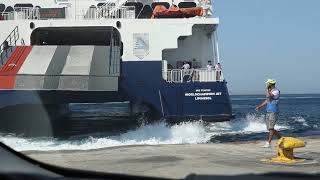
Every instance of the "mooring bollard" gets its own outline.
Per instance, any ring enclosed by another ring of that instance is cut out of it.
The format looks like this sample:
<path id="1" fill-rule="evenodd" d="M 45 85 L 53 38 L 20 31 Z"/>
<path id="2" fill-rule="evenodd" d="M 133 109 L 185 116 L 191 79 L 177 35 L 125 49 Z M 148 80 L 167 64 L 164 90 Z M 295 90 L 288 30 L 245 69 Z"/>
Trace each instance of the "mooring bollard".
<path id="1" fill-rule="evenodd" d="M 277 157 L 273 158 L 272 158 L 266 162 L 277 163 L 295 163 L 302 162 L 306 159 L 298 159 L 294 157 L 293 150 L 296 148 L 300 148 L 305 147 L 306 143 L 303 140 L 291 137 L 283 137 L 279 139 L 277 145 Z"/>

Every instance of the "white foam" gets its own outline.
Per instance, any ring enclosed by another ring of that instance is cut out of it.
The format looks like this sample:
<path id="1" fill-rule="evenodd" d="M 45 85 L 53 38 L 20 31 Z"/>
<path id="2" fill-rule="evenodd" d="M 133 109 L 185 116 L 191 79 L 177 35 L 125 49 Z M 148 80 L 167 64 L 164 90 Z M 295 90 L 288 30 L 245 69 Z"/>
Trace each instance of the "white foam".
<path id="1" fill-rule="evenodd" d="M 293 98 L 300 99 L 319 99 L 320 97 L 318 96 L 303 96 L 301 97 L 295 97 Z"/>
<path id="2" fill-rule="evenodd" d="M 320 97 L 318 96 L 281 96 L 281 99 L 319 99 Z M 262 100 L 267 98 L 264 97 L 232 97 L 231 95 L 231 100 L 239 101 L 244 100 Z"/>
<path id="3" fill-rule="evenodd" d="M 267 98 L 264 97 L 231 97 L 231 100 L 241 101 L 244 100 L 263 100 Z"/>
<path id="4" fill-rule="evenodd" d="M 213 136 L 222 135 L 245 134 L 250 134 L 254 133 L 267 132 L 266 125 L 264 119 L 264 115 L 259 116 L 255 114 L 249 114 L 244 118 L 237 119 L 227 122 L 222 122 L 212 123 L 209 127 Z M 280 125 L 276 124 L 275 128 L 279 130 L 289 129 L 289 127 L 284 125 Z"/>
<path id="5" fill-rule="evenodd" d="M 35 150 L 47 151 L 54 150 L 82 150 L 97 149 L 101 148 L 118 146 L 131 145 L 148 145 L 171 144 L 186 144 L 190 143 L 194 144 L 201 143 L 207 143 L 210 139 L 210 135 L 205 130 L 203 122 L 198 121 L 196 122 L 186 122 L 182 123 L 169 127 L 165 122 L 161 122 L 153 124 L 143 126 L 135 130 L 116 136 L 101 138 L 90 137 L 79 141 L 59 141 L 56 139 L 51 138 L 39 139 L 30 139 L 19 137 L 9 135 L 0 137 L 0 141 L 1 141 L 18 151 Z"/>
<path id="6" fill-rule="evenodd" d="M 47 151 L 56 150 L 86 150 L 95 149 L 118 146 L 133 145 L 149 145 L 172 144 L 192 144 L 205 143 L 209 142 L 212 136 L 224 135 L 248 134 L 267 131 L 263 116 L 258 116 L 254 114 L 250 114 L 243 118 L 233 120 L 229 122 L 205 123 L 201 121 L 187 122 L 180 123 L 169 127 L 166 122 L 160 122 L 152 124 L 144 125 L 138 128 L 116 136 L 104 137 L 90 137 L 79 140 L 72 140 L 64 141 L 51 138 L 27 138 L 11 135 L 0 135 L 0 141 L 3 142 L 18 151 L 35 150 Z M 277 129 L 288 129 L 289 127 L 282 125 L 277 127 Z"/>
<path id="7" fill-rule="evenodd" d="M 299 117 L 293 117 L 294 121 L 300 123 L 302 123 L 303 126 L 307 126 L 308 127 L 309 126 L 306 121 L 303 117 L 297 116 Z"/>

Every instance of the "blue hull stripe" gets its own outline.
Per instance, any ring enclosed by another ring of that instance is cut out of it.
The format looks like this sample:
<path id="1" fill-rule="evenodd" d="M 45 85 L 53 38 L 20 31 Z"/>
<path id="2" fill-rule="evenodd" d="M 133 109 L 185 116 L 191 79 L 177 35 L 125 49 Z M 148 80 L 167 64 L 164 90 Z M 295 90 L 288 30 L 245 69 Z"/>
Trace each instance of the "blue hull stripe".
<path id="1" fill-rule="evenodd" d="M 94 103 L 122 101 L 130 101 L 134 103 L 140 103 L 149 105 L 161 115 L 164 114 L 165 117 L 178 117 L 182 116 L 195 117 L 203 116 L 210 117 L 231 117 L 232 113 L 231 105 L 226 82 L 195 82 L 169 83 L 162 79 L 162 66 L 161 61 L 149 61 L 130 62 L 126 61 L 122 63 L 122 71 L 119 80 L 119 91 L 74 91 L 52 90 L 33 91 L 23 90 L 0 90 L 0 106 L 7 106 L 21 104 L 35 104 L 39 103 L 50 104 L 79 103 Z"/>

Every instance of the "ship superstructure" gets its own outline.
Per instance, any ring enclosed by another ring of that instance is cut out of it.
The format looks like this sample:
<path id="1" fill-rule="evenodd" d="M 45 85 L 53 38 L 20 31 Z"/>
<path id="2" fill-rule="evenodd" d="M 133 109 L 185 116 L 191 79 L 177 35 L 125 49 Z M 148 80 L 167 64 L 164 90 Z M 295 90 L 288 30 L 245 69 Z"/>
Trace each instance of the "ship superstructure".
<path id="1" fill-rule="evenodd" d="M 169 118 L 198 117 L 212 121 L 231 119 L 232 111 L 225 79 L 221 68 L 214 68 L 220 61 L 218 50 L 217 31 L 219 20 L 215 15 L 210 0 L 147 1 L 141 0 L 134 1 L 118 0 L 113 1 L 99 0 L 48 0 L 44 1 L 12 0 L 0 0 L 0 41 L 2 42 L 0 54 L 0 106 L 4 107 L 25 104 L 54 104 L 119 102 L 128 101 L 133 104 L 141 104 L 149 106 L 161 117 Z M 187 63 L 190 68 L 181 68 Z"/>

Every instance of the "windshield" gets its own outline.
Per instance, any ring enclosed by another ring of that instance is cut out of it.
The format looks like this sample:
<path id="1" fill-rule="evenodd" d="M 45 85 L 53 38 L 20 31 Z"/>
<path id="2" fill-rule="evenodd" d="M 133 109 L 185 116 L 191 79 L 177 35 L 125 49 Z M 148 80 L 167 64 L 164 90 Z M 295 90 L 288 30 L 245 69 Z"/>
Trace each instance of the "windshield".
<path id="1" fill-rule="evenodd" d="M 38 161 L 63 167 L 102 172 L 180 179 L 192 174 L 215 175 L 261 174 L 275 172 L 303 173 L 310 174 L 320 173 L 320 87 L 317 79 L 320 55 L 319 36 L 319 16 L 320 1 L 281 1 L 271 0 L 263 2 L 254 0 L 228 1 L 179 1 L 174 5 L 166 1 L 147 4 L 142 1 L 121 1 L 122 6 L 99 3 L 95 5 L 79 0 L 77 5 L 59 9 L 55 4 L 37 4 L 33 2 L 32 7 L 14 8 L 14 4 L 0 0 L 0 28 L 7 29 L 0 32 L 1 49 L 0 56 L 0 141 L 17 151 Z M 59 16 L 51 16 L 49 11 L 57 11 Z"/>

